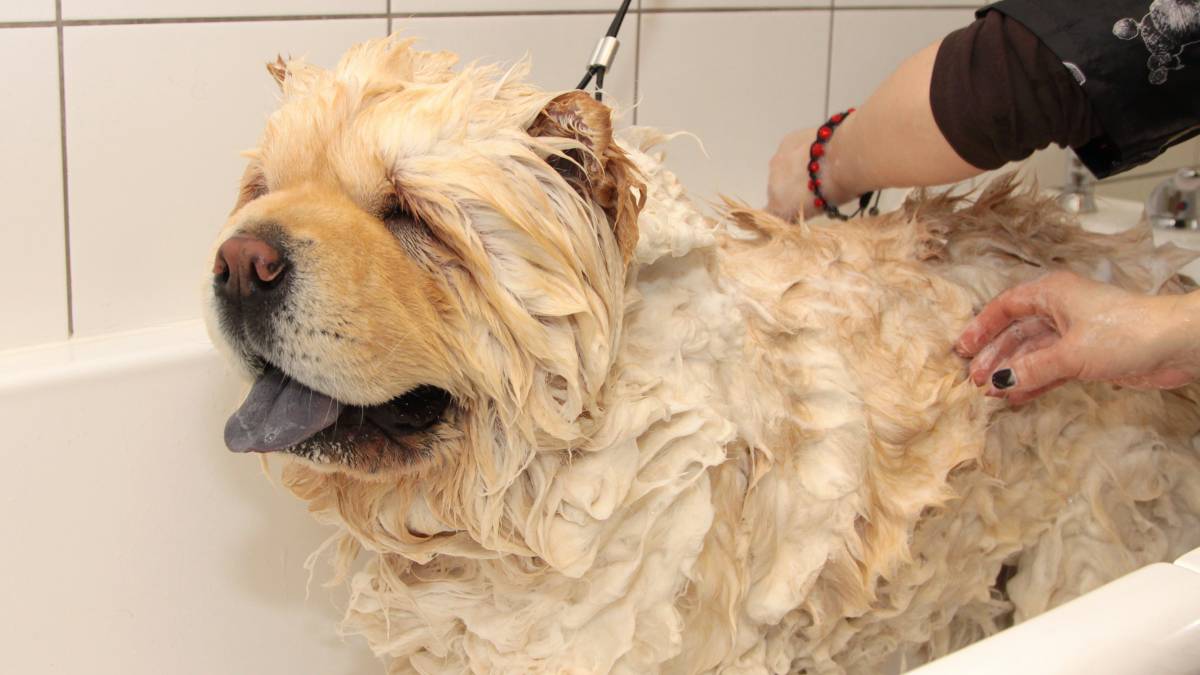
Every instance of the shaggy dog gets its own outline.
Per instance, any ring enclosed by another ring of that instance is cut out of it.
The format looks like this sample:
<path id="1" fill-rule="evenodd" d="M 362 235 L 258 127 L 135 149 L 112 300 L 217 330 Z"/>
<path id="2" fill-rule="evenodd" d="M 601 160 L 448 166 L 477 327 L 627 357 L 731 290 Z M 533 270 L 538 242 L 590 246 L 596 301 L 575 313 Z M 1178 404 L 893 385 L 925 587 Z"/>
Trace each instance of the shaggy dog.
<path id="1" fill-rule="evenodd" d="M 914 665 L 1045 610 L 1149 562 L 1168 560 L 1200 544 L 1200 460 L 1191 443 L 1200 428 L 1196 388 L 1160 392 L 1071 383 L 1020 409 L 1010 409 L 972 386 L 951 344 L 976 309 L 1005 288 L 1054 270 L 1070 270 L 1146 292 L 1181 292 L 1192 285 L 1172 272 L 1189 257 L 1153 246 L 1146 229 L 1114 237 L 1085 233 L 1046 199 L 1001 180 L 975 198 L 919 197 L 888 215 L 843 223 L 795 225 L 732 203 L 715 220 L 700 213 L 651 149 L 662 137 L 644 129 L 613 138 L 610 111 L 582 92 L 544 92 L 522 81 L 527 68 L 454 67 L 452 54 L 417 52 L 408 41 L 380 40 L 352 49 L 332 72 L 297 62 L 271 64 L 284 95 L 244 175 L 239 201 L 218 239 L 208 311 L 212 335 L 257 382 L 225 430 L 232 450 L 285 453 L 284 481 L 321 521 L 336 525 L 331 561 L 352 590 L 343 630 L 363 636 L 392 672 L 862 672 L 892 655 Z"/>

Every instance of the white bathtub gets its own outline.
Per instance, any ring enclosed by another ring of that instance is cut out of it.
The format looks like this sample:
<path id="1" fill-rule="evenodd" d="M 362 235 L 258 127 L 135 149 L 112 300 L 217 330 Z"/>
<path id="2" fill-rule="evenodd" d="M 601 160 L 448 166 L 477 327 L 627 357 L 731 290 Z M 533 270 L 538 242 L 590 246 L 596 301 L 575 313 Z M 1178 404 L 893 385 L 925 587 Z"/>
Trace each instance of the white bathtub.
<path id="1" fill-rule="evenodd" d="M 364 644 L 343 645 L 334 633 L 339 614 L 319 572 L 306 601 L 304 560 L 326 536 L 297 499 L 264 479 L 254 458 L 226 452 L 221 437 L 225 417 L 238 398 L 241 386 L 214 352 L 198 321 L 142 332 L 0 354 L 0 427 L 3 431 L 0 494 L 5 513 L 0 525 L 0 673 L 27 675 L 58 673 L 74 675 L 197 675 L 350 674 L 381 672 Z"/>
<path id="2" fill-rule="evenodd" d="M 0 428 L 4 432 L 0 485 L 5 517 L 0 522 L 0 673 L 239 675 L 380 673 L 381 669 L 361 643 L 344 644 L 335 637 L 338 598 L 318 585 L 326 574 L 320 569 L 306 601 L 304 559 L 328 535 L 287 492 L 263 479 L 254 458 L 226 452 L 220 437 L 226 415 L 240 396 L 241 385 L 213 350 L 198 322 L 0 354 Z M 924 675 L 968 673 L 1200 673 L 1200 549 L 1179 563 L 1149 566 L 1080 599 L 921 669 Z"/>

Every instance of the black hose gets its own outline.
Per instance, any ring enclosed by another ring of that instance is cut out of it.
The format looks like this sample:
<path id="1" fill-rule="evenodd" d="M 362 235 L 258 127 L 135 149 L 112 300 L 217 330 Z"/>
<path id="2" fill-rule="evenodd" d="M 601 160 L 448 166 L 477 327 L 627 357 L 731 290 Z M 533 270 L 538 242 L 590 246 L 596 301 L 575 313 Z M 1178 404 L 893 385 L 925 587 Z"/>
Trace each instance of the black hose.
<path id="1" fill-rule="evenodd" d="M 589 65 L 587 72 L 575 89 L 585 90 L 595 76 L 597 91 L 595 95 L 596 100 L 602 100 L 601 90 L 603 86 L 605 67 L 598 65 Z M 619 32 L 632 0 L 623 0 L 608 29 L 605 37 L 617 38 Z"/>

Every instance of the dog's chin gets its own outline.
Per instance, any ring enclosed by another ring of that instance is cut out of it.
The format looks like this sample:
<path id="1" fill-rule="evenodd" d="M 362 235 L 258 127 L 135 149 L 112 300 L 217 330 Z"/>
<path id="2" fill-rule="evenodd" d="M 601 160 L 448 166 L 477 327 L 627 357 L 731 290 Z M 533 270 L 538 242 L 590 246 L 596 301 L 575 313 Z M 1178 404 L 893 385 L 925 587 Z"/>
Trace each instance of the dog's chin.
<path id="1" fill-rule="evenodd" d="M 436 429 L 444 423 L 453 400 L 447 391 L 431 385 L 417 386 L 382 404 L 365 406 L 345 404 L 298 381 L 274 365 L 266 364 L 242 405 L 230 416 L 225 429 L 226 446 L 233 452 L 285 453 L 325 466 L 375 473 L 385 468 L 412 464 L 427 454 Z"/>

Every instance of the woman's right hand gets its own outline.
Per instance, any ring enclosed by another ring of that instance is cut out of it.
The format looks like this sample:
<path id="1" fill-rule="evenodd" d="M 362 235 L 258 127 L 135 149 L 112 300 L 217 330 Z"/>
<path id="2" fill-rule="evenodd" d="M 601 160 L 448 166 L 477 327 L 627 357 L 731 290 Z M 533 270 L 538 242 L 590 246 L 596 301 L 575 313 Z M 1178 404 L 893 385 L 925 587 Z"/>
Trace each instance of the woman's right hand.
<path id="1" fill-rule="evenodd" d="M 971 359 L 970 377 L 977 386 L 988 386 L 988 395 L 1006 398 L 1012 405 L 1023 403 L 1069 380 L 1104 381 L 1140 389 L 1180 387 L 1200 377 L 1200 294 L 1146 296 L 1064 272 L 1056 272 L 1006 291 L 988 304 L 964 330 L 955 347 L 960 356 Z"/>

